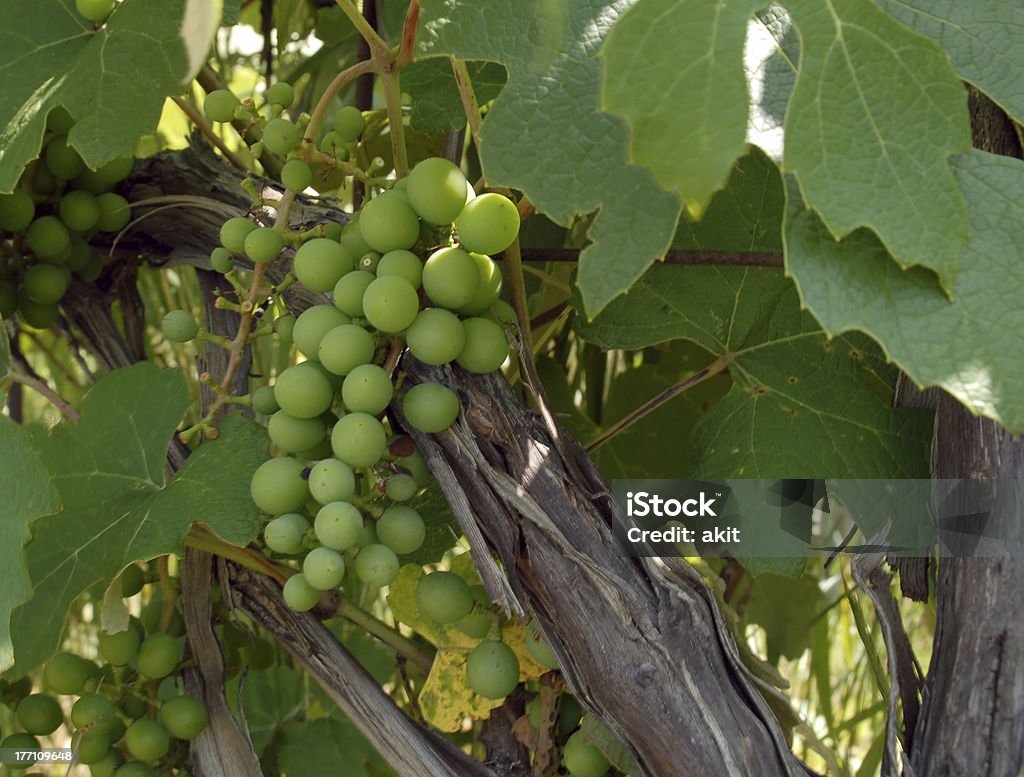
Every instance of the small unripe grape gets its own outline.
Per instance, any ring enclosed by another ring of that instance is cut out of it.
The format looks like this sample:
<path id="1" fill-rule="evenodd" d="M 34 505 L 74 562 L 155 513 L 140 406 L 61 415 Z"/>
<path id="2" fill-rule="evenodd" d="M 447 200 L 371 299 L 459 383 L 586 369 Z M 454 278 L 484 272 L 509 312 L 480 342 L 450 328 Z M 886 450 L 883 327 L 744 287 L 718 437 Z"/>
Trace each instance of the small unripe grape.
<path id="1" fill-rule="evenodd" d="M 53 216 L 43 216 L 34 220 L 28 227 L 26 233 L 26 241 L 29 247 L 39 258 L 44 260 L 57 258 L 71 249 L 70 235 L 65 225 L 57 218 Z"/>
<path id="2" fill-rule="evenodd" d="M 447 387 L 437 383 L 422 383 L 410 389 L 403 400 L 403 413 L 408 423 L 418 430 L 425 433 L 436 433 L 448 428 L 458 417 L 460 407 L 458 396 Z"/>
<path id="3" fill-rule="evenodd" d="M 474 606 L 474 609 L 466 616 L 456 621 L 454 625 L 462 632 L 475 639 L 483 639 L 489 634 L 494 624 L 494 617 L 488 610 L 482 607 Z"/>
<path id="4" fill-rule="evenodd" d="M 316 305 L 305 310 L 296 320 L 292 335 L 294 343 L 300 352 L 310 359 L 319 360 L 319 347 L 324 336 L 334 328 L 351 322 L 351 318 L 333 305 Z"/>
<path id="5" fill-rule="evenodd" d="M 416 591 L 416 601 L 420 613 L 429 619 L 442 624 L 454 623 L 469 614 L 473 607 L 474 598 L 468 585 L 463 578 L 453 572 L 439 571 L 425 575 L 420 579 Z"/>
<path id="6" fill-rule="evenodd" d="M 458 357 L 465 345 L 466 333 L 462 323 L 455 314 L 441 308 L 429 308 L 420 312 L 406 333 L 406 339 L 410 352 L 419 360 L 427 364 L 438 366 L 449 363 Z"/>
<path id="7" fill-rule="evenodd" d="M 470 652 L 467 658 L 467 686 L 478 694 L 488 699 L 502 699 L 509 695 L 515 688 L 518 683 L 520 669 L 518 659 L 512 649 L 505 642 L 491 641 L 484 641 Z"/>
<path id="8" fill-rule="evenodd" d="M 256 390 L 252 395 L 252 405 L 254 409 L 258 413 L 269 416 L 277 412 L 280 408 L 274 395 L 274 389 L 270 386 L 263 386 Z"/>
<path id="9" fill-rule="evenodd" d="M 267 89 L 265 96 L 268 104 L 278 105 L 285 109 L 291 108 L 295 98 L 294 89 L 291 84 L 283 81 L 279 81 Z"/>
<path id="10" fill-rule="evenodd" d="M 447 159 L 435 157 L 424 160 L 417 165 L 408 176 L 407 192 L 412 206 L 423 220 L 433 224 L 445 224 L 453 222 L 461 213 L 466 202 L 467 190 L 467 181 L 461 169 Z"/>
<path id="11" fill-rule="evenodd" d="M 314 418 L 328 409 L 333 401 L 334 391 L 329 381 L 317 368 L 309 364 L 300 364 L 284 370 L 278 377 L 274 387 L 275 397 L 282 410 L 296 418 Z"/>
<path id="12" fill-rule="evenodd" d="M 45 163 L 50 172 L 59 179 L 66 181 L 76 177 L 86 169 L 81 157 L 75 149 L 71 147 L 66 136 L 59 136 L 53 138 L 47 146 L 45 154 Z"/>
<path id="13" fill-rule="evenodd" d="M 231 217 L 221 227 L 219 237 L 223 246 L 233 253 L 243 253 L 245 249 L 245 240 L 250 233 L 257 228 L 256 224 L 244 217 Z"/>
<path id="14" fill-rule="evenodd" d="M 309 523 L 303 516 L 297 513 L 287 513 L 270 521 L 264 529 L 264 540 L 268 548 L 276 552 L 289 555 L 299 553 L 303 547 L 303 540 L 309 528 Z"/>
<path id="15" fill-rule="evenodd" d="M 545 641 L 534 618 L 527 624 L 525 639 L 527 649 L 531 656 L 538 664 L 547 669 L 559 669 L 558 659 Z"/>
<path id="16" fill-rule="evenodd" d="M 582 737 L 581 732 L 578 731 L 569 737 L 563 749 L 563 762 L 571 777 L 603 777 L 608 771 L 610 767 L 610 762 L 598 748 L 585 742 Z"/>
<path id="17" fill-rule="evenodd" d="M 326 436 L 326 430 L 323 422 L 318 418 L 296 418 L 289 415 L 283 410 L 279 410 L 270 417 L 268 424 L 268 435 L 273 443 L 286 452 L 295 453 L 310 450 L 323 441 Z"/>
<path id="18" fill-rule="evenodd" d="M 44 671 L 44 678 L 48 687 L 55 693 L 69 695 L 81 693 L 86 683 L 96 673 L 96 666 L 90 661 L 70 652 L 61 652 L 54 656 L 47 664 Z"/>
<path id="19" fill-rule="evenodd" d="M 356 140 L 363 131 L 365 124 L 364 118 L 359 109 L 353 106 L 345 106 L 334 113 L 332 124 L 334 131 L 343 142 L 351 142 Z"/>
<path id="20" fill-rule="evenodd" d="M 319 292 L 327 292 L 333 290 L 338 281 L 353 269 L 353 260 L 338 242 L 325 238 L 315 238 L 303 244 L 296 252 L 293 262 L 293 271 L 297 279 L 305 286 L 311 290 Z"/>
<path id="21" fill-rule="evenodd" d="M 351 412 L 362 412 L 377 416 L 389 405 L 393 395 L 393 385 L 387 372 L 376 364 L 362 364 L 352 369 L 346 377 L 342 385 L 342 399 L 347 410 Z"/>
<path id="22" fill-rule="evenodd" d="M 162 678 L 172 673 L 177 665 L 181 658 L 181 646 L 178 640 L 167 633 L 159 632 L 147 637 L 140 645 L 137 657 L 137 664 L 139 672 L 151 678 Z"/>
<path id="23" fill-rule="evenodd" d="M 317 352 L 320 363 L 328 370 L 338 376 L 348 375 L 354 368 L 372 361 L 375 349 L 373 337 L 368 331 L 355 324 L 342 324 L 327 332 L 322 338 Z"/>
<path id="24" fill-rule="evenodd" d="M 471 316 L 479 316 L 485 313 L 498 299 L 502 286 L 502 274 L 496 263 L 486 255 L 470 251 L 470 256 L 476 264 L 479 272 L 480 283 L 471 301 L 457 309 L 460 314 Z"/>
<path id="25" fill-rule="evenodd" d="M 11 231 L 22 231 L 31 224 L 35 214 L 35 204 L 31 196 L 23 190 L 17 189 L 9 194 L 0 194 L 0 229 Z"/>
<path id="26" fill-rule="evenodd" d="M 357 270 L 346 274 L 339 279 L 333 290 L 334 303 L 337 308 L 346 314 L 353 317 L 360 317 L 364 316 L 363 299 L 366 290 L 375 279 L 375 274 L 364 270 Z"/>
<path id="27" fill-rule="evenodd" d="M 308 486 L 302 475 L 305 470 L 303 463 L 292 457 L 272 458 L 261 465 L 255 472 L 251 481 L 251 495 L 255 504 L 266 513 L 277 515 L 297 511 L 303 507 L 308 497 Z"/>
<path id="28" fill-rule="evenodd" d="M 310 493 L 317 502 L 323 505 L 349 499 L 355 492 L 355 476 L 350 467 L 342 461 L 332 458 L 326 458 L 317 463 L 311 470 L 308 481 Z"/>
<path id="29" fill-rule="evenodd" d="M 55 324 L 59 314 L 59 309 L 57 305 L 42 305 L 34 302 L 23 295 L 18 301 L 18 312 L 23 321 L 29 326 L 41 330 L 47 329 Z"/>
<path id="30" fill-rule="evenodd" d="M 76 188 L 85 190 L 97 195 L 108 191 L 130 174 L 134 164 L 134 158 L 129 156 L 116 158 L 94 171 L 86 169 L 78 176 L 74 180 Z"/>
<path id="31" fill-rule="evenodd" d="M 238 98 L 228 90 L 223 89 L 210 92 L 206 97 L 204 103 L 204 112 L 209 121 L 220 122 L 229 122 L 233 120 L 235 110 L 241 104 Z"/>
<path id="32" fill-rule="evenodd" d="M 519 213 L 514 203 L 506 197 L 496 193 L 486 193 L 476 197 L 467 204 L 455 221 L 460 244 L 467 250 L 490 255 L 502 252 L 514 241 L 518 234 L 520 223 Z"/>
<path id="33" fill-rule="evenodd" d="M 63 715 L 59 703 L 53 696 L 36 693 L 23 698 L 17 703 L 16 714 L 18 722 L 28 733 L 38 735 L 49 735 L 63 723 Z"/>
<path id="34" fill-rule="evenodd" d="M 369 323 L 380 331 L 388 333 L 395 333 L 403 331 L 412 324 L 419 311 L 419 299 L 416 289 L 406 280 L 396 276 L 378 277 L 369 284 L 365 290 L 362 302 L 363 311 Z"/>
<path id="35" fill-rule="evenodd" d="M 412 207 L 400 197 L 392 193 L 385 193 L 365 204 L 360 213 L 359 228 L 363 238 L 370 247 L 382 254 L 397 249 L 408 249 L 416 243 L 420 233 L 420 221 Z"/>
<path id="36" fill-rule="evenodd" d="M 126 598 L 129 598 L 140 592 L 145 582 L 145 575 L 142 569 L 136 563 L 131 563 L 121 573 L 119 583 L 120 581 L 121 595 Z"/>
<path id="37" fill-rule="evenodd" d="M 387 449 L 387 436 L 381 423 L 374 417 L 365 413 L 350 413 L 339 420 L 332 431 L 331 442 L 335 456 L 353 467 L 362 467 L 371 466 L 381 459 Z"/>
<path id="38" fill-rule="evenodd" d="M 289 608 L 297 612 L 304 612 L 310 610 L 319 602 L 320 592 L 312 586 L 301 572 L 288 578 L 283 587 L 282 593 L 285 602 Z"/>
<path id="39" fill-rule="evenodd" d="M 81 15 L 88 20 L 94 22 L 103 22 L 114 8 L 114 0 L 76 0 L 76 8 Z"/>
<path id="40" fill-rule="evenodd" d="M 336 551 L 343 551 L 354 546 L 358 542 L 364 526 L 363 516 L 355 506 L 345 501 L 336 501 L 324 505 L 318 512 L 314 522 L 314 530 L 319 541 L 326 547 Z"/>
<path id="41" fill-rule="evenodd" d="M 491 320 L 477 317 L 464 320 L 462 324 L 466 335 L 464 347 L 456 360 L 459 365 L 471 373 L 485 374 L 499 369 L 508 356 L 509 348 L 507 337 L 503 328 Z"/>
<path id="42" fill-rule="evenodd" d="M 290 121 L 284 118 L 277 118 L 269 121 L 264 129 L 263 142 L 267 149 L 276 154 L 285 155 L 293 149 L 301 137 L 299 129 Z"/>
<path id="43" fill-rule="evenodd" d="M 371 544 L 362 548 L 356 557 L 354 565 L 357 576 L 369 586 L 380 587 L 387 585 L 394 580 L 398 573 L 401 564 L 393 550 L 382 544 Z"/>
<path id="44" fill-rule="evenodd" d="M 73 736 L 71 744 L 75 749 L 78 763 L 89 765 L 98 761 L 110 752 L 111 737 L 105 732 L 90 729 L 84 732 L 79 731 Z"/>
<path id="45" fill-rule="evenodd" d="M 303 572 L 307 581 L 312 587 L 322 591 L 332 590 L 338 587 L 344 578 L 345 566 L 344 558 L 336 551 L 326 547 L 322 547 L 312 550 L 307 554 L 303 563 Z"/>
<path id="46" fill-rule="evenodd" d="M 115 773 L 121 763 L 119 751 L 108 748 L 107 752 L 100 758 L 89 765 L 90 769 L 90 777 L 115 777 Z"/>
<path id="47" fill-rule="evenodd" d="M 105 232 L 116 232 L 122 230 L 131 221 L 131 212 L 130 205 L 124 197 L 114 192 L 106 192 L 97 196 L 96 200 L 100 208 L 101 214 L 97 225 L 99 230 Z"/>
<path id="48" fill-rule="evenodd" d="M 162 330 L 167 338 L 173 342 L 180 343 L 185 343 L 195 338 L 198 332 L 198 325 L 193 315 L 188 311 L 181 309 L 176 309 L 168 312 L 162 319 Z"/>
<path id="49" fill-rule="evenodd" d="M 164 757 L 170 750 L 170 735 L 159 722 L 145 717 L 136 721 L 129 726 L 124 736 L 124 742 L 129 754 L 142 761 L 155 761 Z"/>
<path id="50" fill-rule="evenodd" d="M 292 159 L 285 164 L 281 171 L 281 181 L 287 190 L 295 192 L 301 192 L 311 185 L 312 181 L 312 172 L 308 164 L 299 159 Z"/>
<path id="51" fill-rule="evenodd" d="M 411 508 L 403 505 L 394 505 L 385 509 L 377 523 L 377 534 L 380 542 L 389 547 L 397 554 L 405 554 L 414 552 L 422 546 L 426 535 L 426 527 L 423 519 L 418 512 Z"/>
<path id="52" fill-rule="evenodd" d="M 231 252 L 226 248 L 222 246 L 218 246 L 211 251 L 210 258 L 211 268 L 218 273 L 225 274 L 231 271 L 234 267 L 234 263 L 231 256 Z"/>
<path id="53" fill-rule="evenodd" d="M 74 125 L 75 120 L 64 106 L 60 105 L 55 107 L 47 114 L 46 121 L 46 129 L 57 134 L 66 135 L 70 132 Z"/>
<path id="54" fill-rule="evenodd" d="M 348 152 L 345 146 L 345 141 L 333 130 L 326 133 L 320 142 L 318 147 L 320 151 L 339 160 L 344 161 L 348 158 Z"/>
<path id="55" fill-rule="evenodd" d="M 139 634 L 135 629 L 129 628 L 123 631 L 111 634 L 105 631 L 100 632 L 98 641 L 100 656 L 114 666 L 122 666 L 127 664 L 136 654 L 141 641 Z"/>
<path id="56" fill-rule="evenodd" d="M 60 218 L 68 228 L 80 232 L 88 231 L 98 224 L 100 217 L 100 207 L 95 196 L 86 191 L 79 190 L 66 193 L 62 198 L 59 205 Z"/>
<path id="57" fill-rule="evenodd" d="M 385 495 L 390 499 L 398 502 L 407 501 L 413 498 L 419 492 L 419 487 L 414 478 L 410 475 L 402 473 L 391 475 L 385 482 Z"/>
<path id="58" fill-rule="evenodd" d="M 422 284 L 422 269 L 423 263 L 417 255 L 407 250 L 399 249 L 387 253 L 382 256 L 377 264 L 376 273 L 377 277 L 395 276 L 403 278 L 417 290 Z"/>
<path id="59" fill-rule="evenodd" d="M 359 220 L 360 212 L 356 212 L 350 220 L 348 224 L 344 227 L 339 241 L 343 248 L 353 257 L 360 257 L 369 251 L 373 250 L 371 247 L 363 238 L 359 228 Z"/>
<path id="60" fill-rule="evenodd" d="M 118 721 L 114 705 L 103 695 L 96 693 L 82 695 L 72 707 L 71 720 L 78 729 L 89 727 L 92 729 L 108 733 L 114 729 Z M 138 636 L 134 630 L 129 629 L 126 633 Z"/>
<path id="61" fill-rule="evenodd" d="M 363 270 L 375 274 L 381 256 L 382 255 L 375 251 L 370 251 L 361 256 L 356 263 L 356 269 Z"/>
<path id="62" fill-rule="evenodd" d="M 114 773 L 113 777 L 156 777 L 157 773 L 155 769 L 142 761 L 131 761 L 124 764 Z"/>
<path id="63" fill-rule="evenodd" d="M 475 262 L 466 251 L 456 247 L 447 247 L 434 252 L 424 264 L 422 279 L 423 289 L 432 302 L 441 307 L 456 309 L 472 301 L 480 285 L 480 273 Z"/>
<path id="64" fill-rule="evenodd" d="M 257 264 L 268 264 L 277 258 L 284 246 L 284 239 L 280 232 L 270 227 L 259 227 L 251 231 L 246 237 L 243 244 L 245 253 Z"/>
<path id="65" fill-rule="evenodd" d="M 187 695 L 182 695 L 170 699 L 164 702 L 160 709 L 159 716 L 160 721 L 171 735 L 182 740 L 192 739 L 204 730 L 208 724 L 208 714 L 205 704 L 198 698 Z"/>
<path id="66" fill-rule="evenodd" d="M 22 280 L 24 291 L 30 300 L 41 305 L 49 305 L 56 304 L 64 296 L 70 281 L 70 273 L 65 268 L 43 263 L 32 266 L 23 273 Z"/>

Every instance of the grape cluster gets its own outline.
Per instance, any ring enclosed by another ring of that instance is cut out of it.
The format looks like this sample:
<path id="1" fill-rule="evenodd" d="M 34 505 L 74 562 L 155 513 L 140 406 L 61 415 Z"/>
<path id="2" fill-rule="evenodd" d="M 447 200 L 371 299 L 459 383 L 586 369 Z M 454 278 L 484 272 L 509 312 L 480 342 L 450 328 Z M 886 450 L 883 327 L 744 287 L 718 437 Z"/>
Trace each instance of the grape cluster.
<path id="1" fill-rule="evenodd" d="M 71 743 L 77 762 L 88 765 L 93 777 L 151 777 L 177 769 L 178 776 L 188 774 L 182 767 L 187 742 L 208 726 L 208 713 L 202 701 L 179 691 L 175 675 L 182 662 L 184 625 L 179 611 L 166 609 L 161 596 L 152 596 L 140 619 L 132 617 L 126 630 L 115 632 L 99 631 L 98 652 L 101 664 L 72 652 L 59 652 L 45 665 L 42 675 L 44 691 L 33 692 L 31 679 L 26 677 L 4 686 L 0 698 L 11 707 L 20 730 L 9 734 L 0 742 L 0 748 L 35 749 L 42 747 L 38 737 L 50 737 L 63 725 L 71 734 Z M 130 598 L 141 591 L 145 583 L 144 571 L 133 563 L 120 575 L 121 595 Z M 62 707 L 61 697 L 78 697 Z M 162 618 L 169 621 L 166 629 L 159 628 Z M 64 707 L 70 706 L 70 714 L 65 721 Z M 12 771 L 19 768 L 17 764 L 8 766 Z M 174 616 L 167 619 L 165 609 Z"/>
<path id="2" fill-rule="evenodd" d="M 89 242 L 100 233 L 117 233 L 129 223 L 131 216 L 130 204 L 112 189 L 131 172 L 134 160 L 129 157 L 115 159 L 97 170 L 89 170 L 67 137 L 75 125 L 72 116 L 61 106 L 48 113 L 43 149 L 39 159 L 29 164 L 13 193 L 0 195 L 0 242 L 4 248 L 0 256 L 0 317 L 7 318 L 17 313 L 23 322 L 35 328 L 44 329 L 53 325 L 58 317 L 58 307 L 75 273 L 88 282 L 99 277 L 102 265 L 99 251 Z"/>

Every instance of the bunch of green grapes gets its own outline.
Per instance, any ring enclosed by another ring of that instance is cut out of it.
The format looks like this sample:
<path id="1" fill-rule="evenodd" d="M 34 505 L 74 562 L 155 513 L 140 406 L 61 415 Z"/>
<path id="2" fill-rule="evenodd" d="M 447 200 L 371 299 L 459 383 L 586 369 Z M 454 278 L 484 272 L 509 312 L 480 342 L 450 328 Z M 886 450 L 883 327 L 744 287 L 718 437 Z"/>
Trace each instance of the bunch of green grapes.
<path id="1" fill-rule="evenodd" d="M 59 305 L 75 274 L 87 281 L 97 280 L 102 268 L 100 253 L 91 243 L 101 233 L 117 233 L 130 223 L 131 205 L 113 189 L 131 173 L 134 160 L 129 157 L 116 159 L 93 171 L 87 167 L 68 136 L 74 128 L 74 119 L 64 108 L 56 107 L 48 115 L 46 132 L 40 157 L 28 165 L 14 191 L 0 197 L 0 319 L 18 315 L 25 324 L 41 329 L 53 326 L 59 314 Z"/>
<path id="2" fill-rule="evenodd" d="M 6 686 L 0 697 L 12 709 L 19 730 L 9 733 L 0 742 L 0 748 L 37 749 L 42 745 L 38 737 L 51 737 L 62 725 L 69 733 L 77 762 L 88 765 L 93 777 L 154 777 L 184 765 L 188 741 L 201 733 L 208 724 L 208 712 L 202 700 L 180 692 L 178 672 L 183 663 L 184 625 L 179 610 L 166 607 L 161 596 L 151 596 L 140 618 L 131 617 L 126 628 L 116 632 L 101 630 L 98 636 L 98 662 L 69 651 L 57 653 L 44 667 L 39 691 L 28 676 Z M 115 583 L 126 598 L 139 593 L 147 582 L 140 566 L 131 564 Z M 62 704 L 60 697 L 75 697 Z"/>

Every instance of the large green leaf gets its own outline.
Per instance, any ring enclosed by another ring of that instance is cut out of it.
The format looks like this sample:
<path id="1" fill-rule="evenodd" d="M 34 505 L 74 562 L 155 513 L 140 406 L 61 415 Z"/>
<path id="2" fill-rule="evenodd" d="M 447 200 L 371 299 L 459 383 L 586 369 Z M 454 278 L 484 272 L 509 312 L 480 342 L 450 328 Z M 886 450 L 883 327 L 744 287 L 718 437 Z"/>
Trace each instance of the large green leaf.
<path id="1" fill-rule="evenodd" d="M 954 2 L 950 0 L 878 0 L 880 6 L 909 27 L 933 39 L 945 49 L 959 75 L 983 91 L 1019 122 L 1024 121 L 1024 37 L 1020 34 L 1024 26 L 1024 4 L 1002 0 L 971 0 L 967 2 Z"/>
<path id="2" fill-rule="evenodd" d="M 796 278 L 804 302 L 831 333 L 855 329 L 869 333 L 918 385 L 944 387 L 974 412 L 991 417 L 1016 432 L 1024 431 L 1024 367 L 1021 360 L 1020 333 L 1024 328 L 1024 187 L 1024 164 L 1018 160 L 974 151 L 953 159 L 953 170 L 968 204 L 971 236 L 963 246 L 953 300 L 946 299 L 932 275 L 923 271 L 902 271 L 892 263 L 882 245 L 869 233 L 861 230 L 837 244 L 813 213 L 807 210 L 794 186 L 790 186 L 786 231 L 788 271 Z"/>
<path id="3" fill-rule="evenodd" d="M 26 565 L 24 546 L 30 535 L 30 523 L 36 519 L 54 512 L 60 508 L 60 498 L 26 432 L 6 416 L 0 413 L 0 492 L 3 496 L 4 507 L 0 512 L 0 671 L 6 670 L 14 663 L 14 650 L 9 629 L 12 610 L 30 597 L 33 588 Z M 0 408 L 5 397 L 0 393 Z M 0 326 L 0 339 L 5 336 Z"/>
<path id="4" fill-rule="evenodd" d="M 906 29 L 867 0 L 786 0 L 802 39 L 799 72 L 786 117 L 785 168 L 795 174 L 806 202 L 819 213 L 833 235 L 841 237 L 864 225 L 877 233 L 901 267 L 924 266 L 937 272 L 946 291 L 952 290 L 967 229 L 966 207 L 947 160 L 952 153 L 968 151 L 971 142 L 965 90 L 943 51 L 931 41 Z"/>
<path id="5" fill-rule="evenodd" d="M 482 163 L 489 183 L 522 189 L 539 210 L 564 226 L 578 217 L 597 212 L 589 231 L 590 243 L 581 255 L 578 281 L 587 315 L 596 315 L 607 303 L 630 287 L 669 246 L 681 207 L 676 197 L 661 190 L 647 169 L 628 164 L 626 125 L 599 110 L 601 64 L 597 55 L 607 33 L 629 3 L 610 4 L 601 0 L 574 0 L 564 3 L 547 0 L 513 0 L 509 2 L 469 3 L 452 0 L 424 0 L 421 18 L 419 53 L 425 57 L 452 54 L 462 59 L 496 61 L 506 66 L 509 80 L 485 119 L 480 138 Z"/>
<path id="6" fill-rule="evenodd" d="M 410 123 L 418 131 L 429 134 L 435 134 L 466 126 L 467 120 L 449 59 L 435 58 L 413 63 L 402 71 L 401 84 L 403 91 L 409 94 L 412 102 Z M 472 81 L 474 93 L 479 104 L 484 104 L 495 98 L 505 84 L 506 74 L 503 68 L 493 62 L 471 62 L 466 65 Z"/>
<path id="7" fill-rule="evenodd" d="M 46 117 L 52 108 L 62 104 L 78 120 L 68 139 L 92 168 L 116 157 L 132 153 L 140 136 L 154 131 L 166 96 L 179 90 L 191 71 L 181 31 L 185 0 L 167 0 L 155 3 L 144 0 L 126 0 L 118 5 L 106 24 L 97 31 L 77 13 L 73 0 L 5 0 L 0 5 L 0 130 L 0 192 L 11 192 L 25 165 L 40 152 Z"/>
<path id="8" fill-rule="evenodd" d="M 284 730 L 280 746 L 279 764 L 283 772 L 292 777 L 319 777 L 326 774 L 338 773 L 353 777 L 369 777 L 373 775 L 394 774 L 361 733 L 349 720 L 338 717 L 332 717 L 291 724 Z"/>
<path id="9" fill-rule="evenodd" d="M 743 65 L 743 52 L 748 22 L 753 12 L 762 4 L 759 0 L 741 0 L 737 2 L 708 2 L 704 0 L 639 0 L 615 25 L 604 48 L 604 108 L 628 120 L 631 132 L 631 159 L 650 168 L 662 187 L 678 193 L 689 213 L 700 216 L 716 191 L 724 186 L 734 160 L 745 151 L 749 96 Z"/>
<path id="10" fill-rule="evenodd" d="M 579 323 L 580 335 L 601 347 L 634 349 L 678 338 L 691 340 L 715 355 L 728 358 L 733 387 L 694 428 L 698 477 L 904 477 L 925 475 L 931 434 L 929 414 L 893 410 L 889 405 L 895 373 L 866 338 L 827 338 L 813 317 L 801 308 L 795 288 L 778 270 L 764 268 L 686 267 L 653 267 L 627 296 L 617 299 L 591 323 Z"/>
<path id="11" fill-rule="evenodd" d="M 12 627 L 17 671 L 26 671 L 42 663 L 57 646 L 68 607 L 79 594 L 97 583 L 108 585 L 128 563 L 182 550 L 186 531 L 195 520 L 205 522 L 227 541 L 243 544 L 258 533 L 260 515 L 247 492 L 251 473 L 265 457 L 265 434 L 254 424 L 234 417 L 223 425 L 220 437 L 197 448 L 169 484 L 165 478 L 167 446 L 190 400 L 178 372 L 162 372 L 148 363 L 116 371 L 102 378 L 87 395 L 79 423 L 58 425 L 49 433 L 37 433 L 35 443 L 61 497 L 63 510 L 34 522 L 31 540 L 25 549 L 33 590 L 33 598 L 14 612 Z"/>

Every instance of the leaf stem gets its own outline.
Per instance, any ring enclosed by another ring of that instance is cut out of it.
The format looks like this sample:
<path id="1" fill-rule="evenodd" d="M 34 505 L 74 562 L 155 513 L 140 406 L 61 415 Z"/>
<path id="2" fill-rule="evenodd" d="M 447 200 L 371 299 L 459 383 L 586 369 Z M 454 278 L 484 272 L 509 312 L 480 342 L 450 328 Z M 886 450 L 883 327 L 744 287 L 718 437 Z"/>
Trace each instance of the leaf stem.
<path id="1" fill-rule="evenodd" d="M 465 63 L 451 55 L 450 61 L 461 101 L 470 126 L 473 144 L 479 149 L 479 135 L 482 121 L 479 109 L 479 105 L 473 89 L 471 79 Z"/>
<path id="2" fill-rule="evenodd" d="M 187 546 L 229 559 L 245 567 L 270 577 L 282 585 L 289 575 L 264 556 L 250 549 L 229 543 L 217 536 L 206 525 L 197 523 L 193 525 L 186 537 L 185 542 Z"/>
<path id="3" fill-rule="evenodd" d="M 364 60 L 347 68 L 339 73 L 326 88 L 314 108 L 308 125 L 306 126 L 304 140 L 316 147 L 316 135 L 323 122 L 331 100 L 346 84 L 363 74 L 373 72 L 375 63 L 371 60 Z M 339 4 L 344 7 L 347 3 L 343 0 Z"/>
<path id="4" fill-rule="evenodd" d="M 403 635 L 393 628 L 351 602 L 349 599 L 342 597 L 338 610 L 338 615 L 360 627 L 419 666 L 428 673 L 433 662 L 433 656 L 427 651 Z"/>

